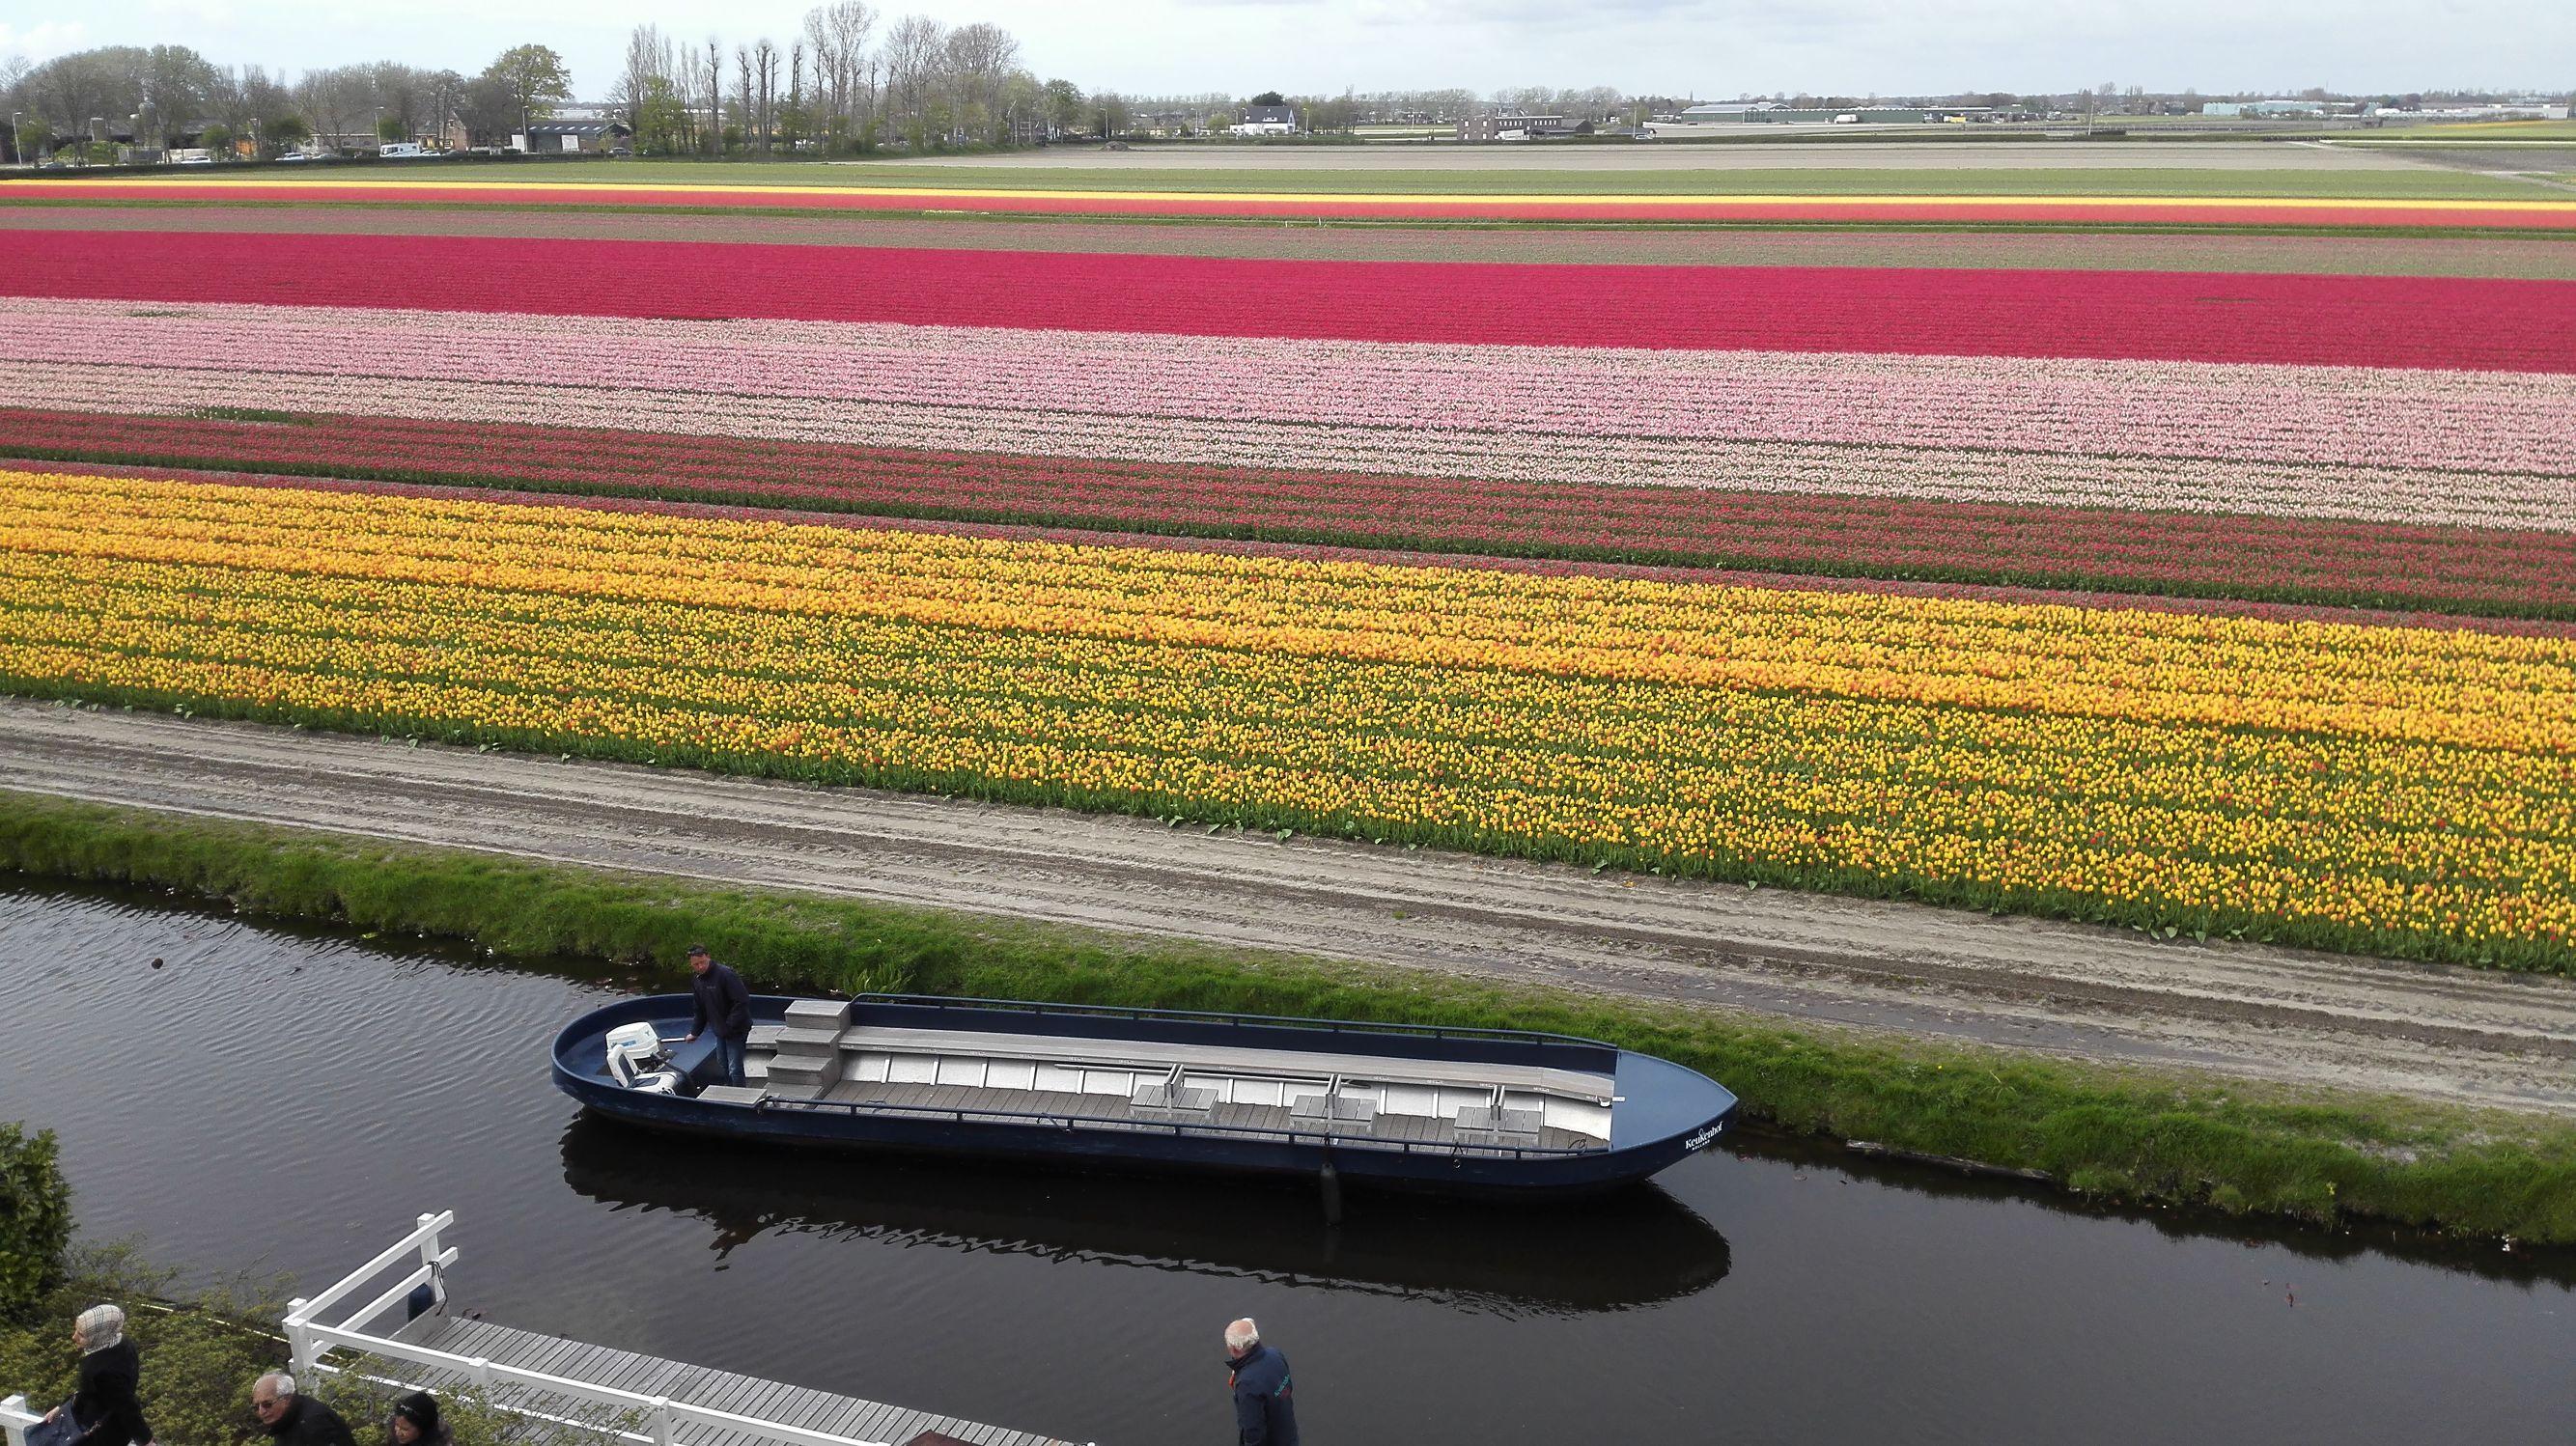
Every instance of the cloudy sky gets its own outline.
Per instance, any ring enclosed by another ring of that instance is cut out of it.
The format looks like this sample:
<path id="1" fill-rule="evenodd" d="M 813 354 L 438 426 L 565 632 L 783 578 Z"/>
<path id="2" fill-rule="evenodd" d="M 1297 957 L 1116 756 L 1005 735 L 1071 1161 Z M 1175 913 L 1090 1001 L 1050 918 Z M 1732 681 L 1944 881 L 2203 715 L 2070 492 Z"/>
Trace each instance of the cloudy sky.
<path id="1" fill-rule="evenodd" d="M 1748 92 L 1933 93 L 1969 90 L 2059 91 L 2106 82 L 2202 92 L 2576 87 L 2576 8 L 2555 0 L 1790 0 L 1141 0 L 1115 5 L 1047 0 L 884 0 L 895 14 L 916 8 L 952 23 L 991 19 L 1021 37 L 1025 63 L 1039 74 L 1134 94 L 1466 87 L 1613 85 L 1629 92 L 1726 97 Z M 256 62 L 288 70 L 381 58 L 472 72 L 512 43 L 543 42 L 567 56 L 584 99 L 604 95 L 630 25 L 645 19 L 687 39 L 789 36 L 812 0 L 459 0 L 357 8 L 311 0 L 136 0 L 108 7 L 26 5 L 19 19 L 0 18 L 0 53 L 38 59 L 99 44 L 188 43 L 220 63 Z"/>

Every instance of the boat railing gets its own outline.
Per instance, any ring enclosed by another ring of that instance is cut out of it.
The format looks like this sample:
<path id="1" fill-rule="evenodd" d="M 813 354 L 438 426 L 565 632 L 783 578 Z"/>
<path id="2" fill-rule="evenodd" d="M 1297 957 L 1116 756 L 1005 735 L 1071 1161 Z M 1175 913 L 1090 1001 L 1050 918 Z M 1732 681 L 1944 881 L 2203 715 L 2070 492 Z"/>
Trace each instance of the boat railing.
<path id="1" fill-rule="evenodd" d="M 1522 1145 L 1501 1141 L 1414 1141 L 1303 1129 L 1122 1116 L 1084 1115 L 1061 1112 L 1018 1111 L 962 1105 L 926 1105 L 854 1100 L 794 1099 L 771 1096 L 759 1101 L 755 1109 L 862 1114 L 899 1114 L 964 1123 L 974 1121 L 1135 1134 L 1167 1134 L 1177 1137 L 1217 1136 L 1296 1144 L 1316 1144 L 1332 1149 L 1362 1149 L 1446 1157 L 1566 1158 L 1601 1153 L 1601 1148 Z"/>
<path id="2" fill-rule="evenodd" d="M 966 997 L 875 993 L 854 996 L 854 1004 L 878 1003 L 985 1014 L 1072 1015 L 1101 1018 L 1182 1023 L 1217 1023 L 1249 1028 L 1288 1028 L 1336 1033 L 1516 1044 L 1548 1050 L 1616 1051 L 1617 1047 L 1604 1041 L 1557 1033 L 1468 1026 L 1444 1026 L 1128 1006 L 1042 1002 Z"/>

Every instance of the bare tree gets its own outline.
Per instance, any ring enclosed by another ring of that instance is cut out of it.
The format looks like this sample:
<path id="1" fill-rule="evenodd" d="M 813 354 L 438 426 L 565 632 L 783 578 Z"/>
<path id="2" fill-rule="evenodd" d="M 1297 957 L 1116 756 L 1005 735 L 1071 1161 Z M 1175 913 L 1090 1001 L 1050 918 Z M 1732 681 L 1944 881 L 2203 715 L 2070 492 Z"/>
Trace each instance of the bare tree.
<path id="1" fill-rule="evenodd" d="M 916 148 L 927 142 L 930 104 L 946 51 L 946 26 L 931 17 L 915 14 L 902 17 L 889 29 L 884 48 L 887 98 L 898 124 L 907 130 Z"/>
<path id="2" fill-rule="evenodd" d="M 807 12 L 804 22 L 805 37 L 815 57 L 817 90 L 821 92 L 827 131 L 833 120 L 843 121 L 863 146 L 873 125 L 873 62 L 867 48 L 879 15 L 865 0 L 836 0 Z M 872 82 L 862 89 L 863 74 Z"/>
<path id="3" fill-rule="evenodd" d="M 1001 122 L 1003 80 L 1017 67 L 1018 43 L 1005 29 L 985 21 L 959 27 L 948 34 L 942 53 L 952 94 L 952 124 L 962 128 L 982 128 L 989 138 L 994 138 L 994 127 Z"/>
<path id="4" fill-rule="evenodd" d="M 721 156 L 723 147 L 721 110 L 722 90 L 722 55 L 720 42 L 713 34 L 707 40 L 704 75 L 706 80 L 705 98 L 707 148 L 711 154 Z"/>
<path id="5" fill-rule="evenodd" d="M 772 150 L 776 131 L 776 113 L 775 102 L 780 63 L 778 48 L 772 40 L 762 36 L 750 47 L 754 75 L 755 121 L 764 155 Z"/>

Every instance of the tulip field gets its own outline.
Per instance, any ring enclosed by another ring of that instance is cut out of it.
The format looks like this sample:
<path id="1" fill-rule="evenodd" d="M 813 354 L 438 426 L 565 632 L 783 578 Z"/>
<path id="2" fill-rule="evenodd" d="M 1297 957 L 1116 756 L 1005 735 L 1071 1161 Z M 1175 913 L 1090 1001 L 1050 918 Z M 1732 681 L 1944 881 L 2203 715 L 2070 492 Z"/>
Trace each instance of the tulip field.
<path id="1" fill-rule="evenodd" d="M 13 229 L 0 306 L 0 686 L 9 692 L 1353 838 L 2566 973 L 2576 956 L 2576 280 L 2476 274 L 2477 223 L 2445 215 L 2443 274 L 2339 272 L 2317 236 L 2228 235 L 2229 256 L 2277 241 L 2302 269 L 2193 271 L 1508 261 L 1273 257 L 511 235 Z"/>

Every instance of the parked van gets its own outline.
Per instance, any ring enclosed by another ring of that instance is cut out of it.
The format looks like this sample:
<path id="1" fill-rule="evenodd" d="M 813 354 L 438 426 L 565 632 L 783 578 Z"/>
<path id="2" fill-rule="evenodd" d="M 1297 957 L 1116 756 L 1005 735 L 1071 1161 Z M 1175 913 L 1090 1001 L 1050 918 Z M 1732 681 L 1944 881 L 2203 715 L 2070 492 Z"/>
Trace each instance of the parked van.
<path id="1" fill-rule="evenodd" d="M 419 143 L 387 143 L 381 145 L 377 153 L 380 159 L 419 158 L 429 157 L 432 153 Z"/>
<path id="2" fill-rule="evenodd" d="M 1844 113 L 1834 116 L 1832 123 L 1838 125 L 1860 123 L 1860 117 L 1855 113 Z"/>

